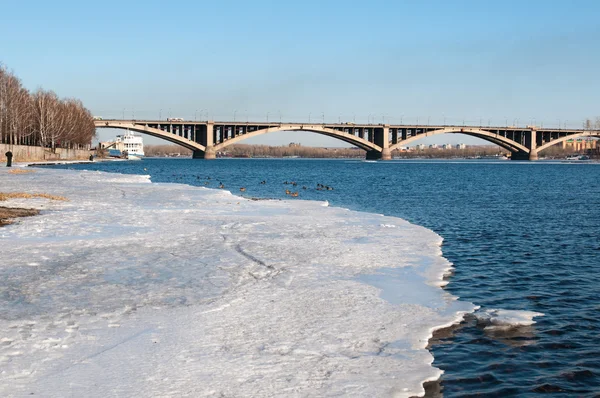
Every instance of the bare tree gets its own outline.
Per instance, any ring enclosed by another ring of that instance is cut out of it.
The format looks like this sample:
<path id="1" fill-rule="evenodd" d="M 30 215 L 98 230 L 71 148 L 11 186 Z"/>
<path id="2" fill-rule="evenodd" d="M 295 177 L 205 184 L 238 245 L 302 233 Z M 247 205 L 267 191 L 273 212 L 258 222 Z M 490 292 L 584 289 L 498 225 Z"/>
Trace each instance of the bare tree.
<path id="1" fill-rule="evenodd" d="M 51 148 L 62 147 L 75 148 L 89 145 L 96 133 L 92 115 L 78 99 L 66 99 L 62 100 L 52 91 L 38 90 L 32 94 L 22 86 L 21 81 L 0 63 L 0 143 L 27 145 L 38 145 Z"/>

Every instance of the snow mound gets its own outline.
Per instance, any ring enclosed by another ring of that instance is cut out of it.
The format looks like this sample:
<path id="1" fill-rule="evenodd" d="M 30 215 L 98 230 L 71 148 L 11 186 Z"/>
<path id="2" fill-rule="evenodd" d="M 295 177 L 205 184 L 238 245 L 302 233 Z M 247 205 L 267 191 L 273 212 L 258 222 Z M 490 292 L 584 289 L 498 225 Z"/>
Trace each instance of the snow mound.
<path id="1" fill-rule="evenodd" d="M 516 310 L 493 309 L 477 310 L 473 315 L 477 319 L 477 323 L 485 325 L 485 329 L 506 329 L 515 327 L 532 325 L 536 323 L 532 318 L 544 316 L 544 314 L 539 312 Z"/>

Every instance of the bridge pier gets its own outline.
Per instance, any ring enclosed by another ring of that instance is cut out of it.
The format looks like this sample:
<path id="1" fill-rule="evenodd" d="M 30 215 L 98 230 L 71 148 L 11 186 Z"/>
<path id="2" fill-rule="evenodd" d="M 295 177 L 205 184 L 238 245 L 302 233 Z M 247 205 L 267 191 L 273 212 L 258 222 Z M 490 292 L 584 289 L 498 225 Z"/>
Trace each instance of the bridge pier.
<path id="1" fill-rule="evenodd" d="M 532 149 L 529 154 L 529 156 L 528 160 L 533 161 L 539 160 L 538 159 L 538 154 L 537 149 Z"/>
<path id="2" fill-rule="evenodd" d="M 511 155 L 511 160 L 515 160 L 522 161 L 526 160 L 530 161 L 534 161 L 538 160 L 538 155 L 537 150 L 533 149 L 535 150 L 533 150 L 529 152 L 518 151 L 520 152 L 513 152 Z"/>
<path id="3" fill-rule="evenodd" d="M 389 125 L 384 125 L 380 128 L 375 128 L 373 132 L 374 136 L 374 143 L 382 148 L 381 152 L 374 150 L 368 150 L 366 154 L 366 160 L 391 160 L 391 151 L 389 148 Z"/>
<path id="4" fill-rule="evenodd" d="M 207 150 L 205 151 L 197 150 L 193 151 L 192 159 L 204 159 L 208 160 L 217 158 L 216 157 L 216 153 L 214 149 L 215 148 L 207 148 Z"/>
<path id="5" fill-rule="evenodd" d="M 526 138 L 526 142 L 527 146 L 530 150 L 529 153 L 528 160 L 533 161 L 538 160 L 537 145 L 537 132 L 535 128 L 532 128 L 527 137 Z"/>
<path id="6" fill-rule="evenodd" d="M 525 132 L 525 146 L 529 151 L 520 150 L 517 152 L 513 152 L 511 156 L 511 160 L 525 160 L 534 161 L 538 160 L 537 141 L 537 132 L 535 128 L 531 128 L 531 130 Z"/>
<path id="7" fill-rule="evenodd" d="M 517 152 L 512 152 L 510 159 L 518 161 L 529 160 L 529 153 L 521 151 Z"/>
<path id="8" fill-rule="evenodd" d="M 384 148 L 381 152 L 374 150 L 370 150 L 366 152 L 366 160 L 390 160 L 392 159 L 391 152 L 389 148 Z"/>
<path id="9" fill-rule="evenodd" d="M 390 160 L 392 159 L 391 152 L 389 148 L 384 148 L 382 151 L 381 156 L 381 160 Z"/>
<path id="10" fill-rule="evenodd" d="M 374 150 L 370 150 L 366 152 L 366 160 L 381 160 L 382 158 L 382 153 L 378 151 Z"/>

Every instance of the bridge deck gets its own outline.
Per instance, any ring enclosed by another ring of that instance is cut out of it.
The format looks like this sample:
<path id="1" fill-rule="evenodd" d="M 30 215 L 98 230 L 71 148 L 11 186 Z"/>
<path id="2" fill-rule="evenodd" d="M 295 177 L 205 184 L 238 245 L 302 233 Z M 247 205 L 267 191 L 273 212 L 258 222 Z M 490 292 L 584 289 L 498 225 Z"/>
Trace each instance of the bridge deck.
<path id="1" fill-rule="evenodd" d="M 560 128 L 545 128 L 542 126 L 512 126 L 463 125 L 443 124 L 384 124 L 354 123 L 349 122 L 339 123 L 297 122 L 250 121 L 194 121 L 190 120 L 178 121 L 143 119 L 104 119 L 95 121 L 96 126 L 99 127 L 106 122 L 111 123 L 129 123 L 145 125 L 206 125 L 211 124 L 215 126 L 253 126 L 278 127 L 283 125 L 306 126 L 324 126 L 330 128 L 365 128 L 369 129 L 387 127 L 393 129 L 425 129 L 429 130 L 454 129 L 470 129 L 477 128 L 490 131 L 500 130 L 501 131 L 531 131 L 533 130 L 541 132 L 566 132 L 581 133 L 589 130 L 582 129 Z"/>
<path id="2" fill-rule="evenodd" d="M 391 159 L 391 151 L 425 137 L 448 133 L 461 133 L 486 140 L 503 148 L 513 154 L 513 159 L 537 159 L 537 152 L 572 138 L 589 137 L 600 137 L 600 131 L 577 129 L 546 128 L 533 126 L 473 126 L 461 125 L 395 124 L 331 123 L 280 122 L 204 121 L 134 120 L 108 119 L 94 121 L 97 128 L 116 128 L 132 130 L 164 139 L 193 150 L 195 157 L 213 158 L 217 151 L 222 151 L 228 146 L 248 138 L 277 131 L 307 131 L 329 136 L 349 143 L 365 150 L 369 159 Z"/>

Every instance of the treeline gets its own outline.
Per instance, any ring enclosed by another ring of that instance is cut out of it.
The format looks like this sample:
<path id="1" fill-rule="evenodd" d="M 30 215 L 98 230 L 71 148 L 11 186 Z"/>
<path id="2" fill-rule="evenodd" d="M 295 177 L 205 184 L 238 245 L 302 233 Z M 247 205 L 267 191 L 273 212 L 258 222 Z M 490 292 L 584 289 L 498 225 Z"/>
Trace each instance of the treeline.
<path id="1" fill-rule="evenodd" d="M 144 145 L 144 152 L 145 156 L 155 157 L 176 156 L 192 156 L 192 151 L 188 149 L 178 145 L 168 144 L 162 144 L 160 145 Z"/>
<path id="2" fill-rule="evenodd" d="M 41 146 L 54 149 L 58 147 L 83 149 L 88 146 L 95 135 L 95 128 L 92 115 L 78 99 L 68 98 L 61 99 L 52 91 L 47 91 L 40 88 L 34 92 L 30 92 L 22 86 L 20 79 L 0 64 L 0 143 L 5 144 Z"/>
<path id="3" fill-rule="evenodd" d="M 335 148 L 307 147 L 298 145 L 284 146 L 251 145 L 245 144 L 237 144 L 229 146 L 225 150 L 227 153 L 235 157 L 274 157 L 279 158 L 283 157 L 296 156 L 306 158 L 365 158 L 365 151 L 357 148 Z"/>
<path id="4" fill-rule="evenodd" d="M 311 158 L 359 157 L 365 157 L 365 151 L 353 148 L 325 148 L 294 146 L 276 146 L 258 145 L 238 144 L 227 147 L 219 154 L 223 156 L 246 157 L 278 157 L 295 156 Z M 144 145 L 144 151 L 146 156 L 191 156 L 192 151 L 181 146 L 165 144 L 166 145 Z"/>
<path id="5" fill-rule="evenodd" d="M 365 151 L 358 148 L 334 148 L 312 147 L 298 145 L 282 146 L 255 145 L 245 144 L 236 144 L 225 148 L 219 155 L 222 156 L 262 158 L 266 157 L 279 158 L 287 157 L 318 158 L 365 158 Z M 483 146 L 469 146 L 463 149 L 452 149 L 426 148 L 419 150 L 414 149 L 409 152 L 393 151 L 392 156 L 398 158 L 459 158 L 485 156 L 505 155 L 510 153 L 494 145 Z M 144 145 L 145 156 L 191 156 L 192 151 L 177 145 Z"/>
<path id="6" fill-rule="evenodd" d="M 466 158 L 500 156 L 507 156 L 510 152 L 494 145 L 471 145 L 461 149 L 454 148 L 450 149 L 434 148 L 414 149 L 409 152 L 392 152 L 392 157 L 405 158 L 439 158 L 443 159 L 460 158 Z"/>
<path id="7" fill-rule="evenodd" d="M 334 148 L 306 147 L 298 145 L 282 146 L 252 145 L 237 144 L 226 148 L 226 151 L 231 155 L 236 157 L 240 156 L 247 157 L 279 157 L 296 156 L 304 158 L 365 158 L 366 152 L 358 148 Z M 392 152 L 392 157 L 397 158 L 458 158 L 484 156 L 490 156 L 508 154 L 508 151 L 502 150 L 496 146 L 469 146 L 463 149 L 454 149 L 426 148 L 419 150 L 414 149 L 408 152 L 396 150 Z"/>

